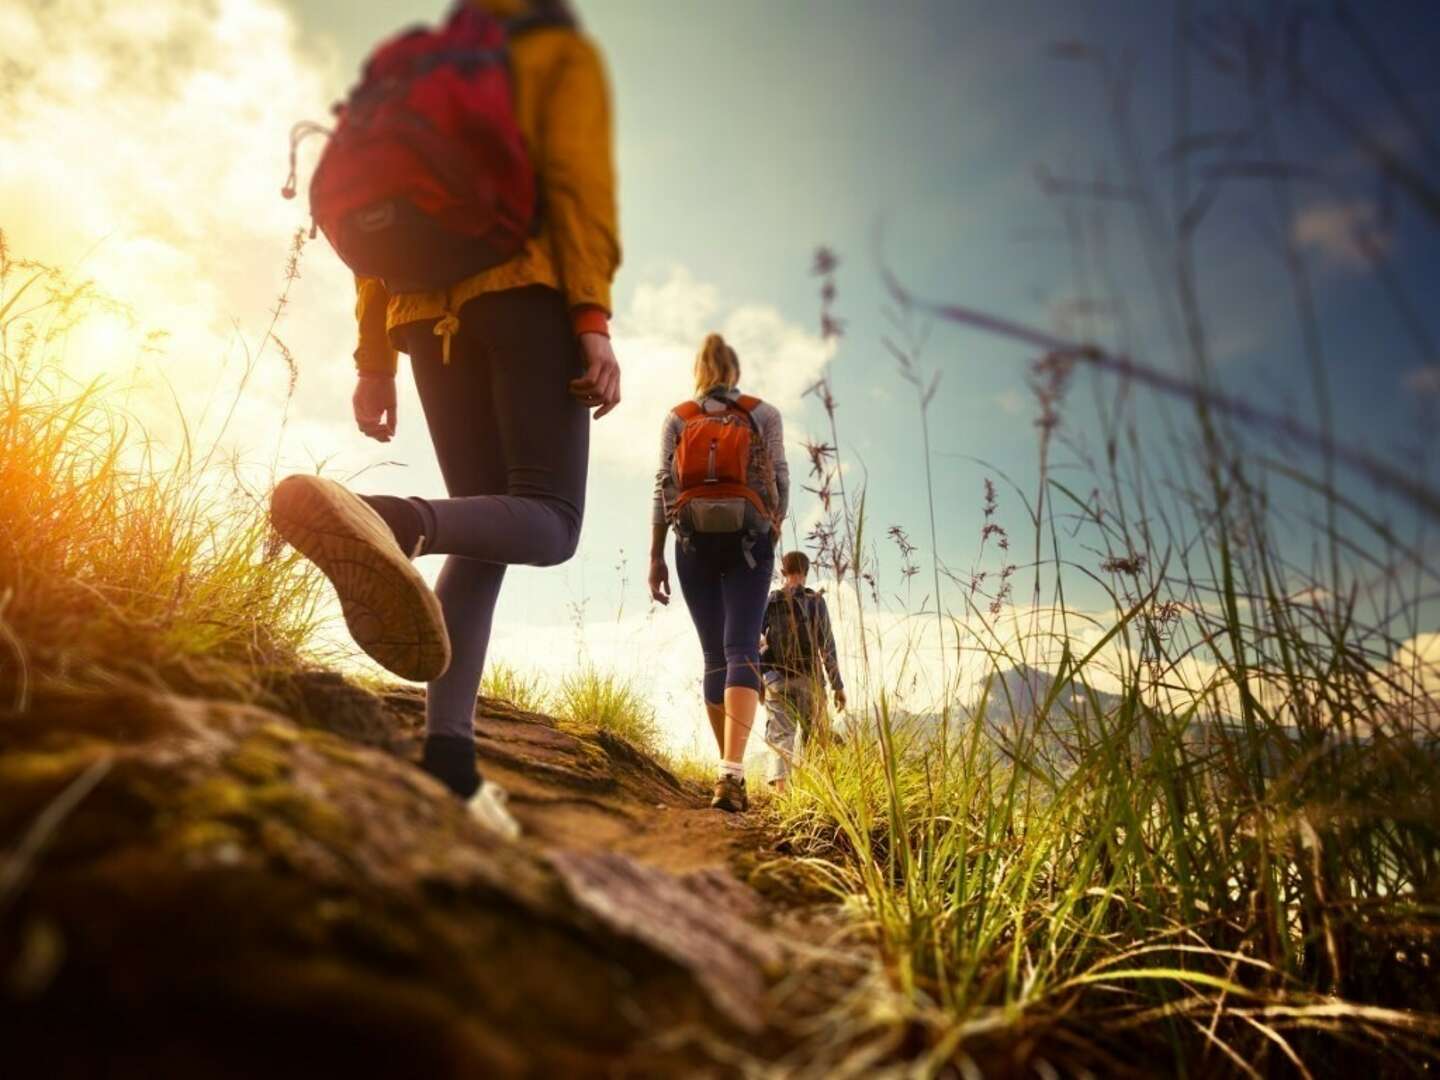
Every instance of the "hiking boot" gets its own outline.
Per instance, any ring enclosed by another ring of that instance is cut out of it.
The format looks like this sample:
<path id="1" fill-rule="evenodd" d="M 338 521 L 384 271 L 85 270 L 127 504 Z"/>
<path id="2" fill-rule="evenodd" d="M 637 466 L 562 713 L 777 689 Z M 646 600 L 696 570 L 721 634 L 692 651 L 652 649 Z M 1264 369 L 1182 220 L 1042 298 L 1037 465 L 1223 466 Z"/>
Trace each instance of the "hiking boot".
<path id="1" fill-rule="evenodd" d="M 469 810 L 477 822 L 485 829 L 509 841 L 518 840 L 521 834 L 520 826 L 508 810 L 508 794 L 503 788 L 491 781 L 482 781 L 479 791 L 468 802 Z"/>
<path id="2" fill-rule="evenodd" d="M 271 520 L 276 529 L 295 549 L 315 563 L 334 585 L 346 623 L 355 642 L 375 661 L 399 677 L 418 682 L 430 681 L 444 673 L 450 662 L 450 646 L 439 601 L 398 544 L 389 526 L 368 504 L 336 482 L 316 476 L 298 475 L 284 478 L 271 495 Z"/>
<path id="3" fill-rule="evenodd" d="M 743 812 L 749 809 L 748 797 L 744 780 L 726 775 L 719 778 L 715 781 L 714 794 L 710 804 L 712 808 L 728 812 Z"/>

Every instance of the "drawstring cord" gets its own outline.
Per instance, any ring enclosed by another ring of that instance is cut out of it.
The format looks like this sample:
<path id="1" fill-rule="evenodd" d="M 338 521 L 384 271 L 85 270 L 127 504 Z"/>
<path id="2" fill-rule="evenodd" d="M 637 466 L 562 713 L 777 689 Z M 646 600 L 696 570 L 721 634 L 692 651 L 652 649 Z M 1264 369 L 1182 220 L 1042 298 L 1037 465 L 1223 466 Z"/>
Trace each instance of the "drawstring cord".
<path id="1" fill-rule="evenodd" d="M 442 338 L 442 364 L 448 366 L 450 362 L 452 341 L 455 334 L 459 332 L 461 324 L 459 318 L 452 309 L 452 299 L 450 290 L 446 291 L 444 314 L 437 322 L 434 329 L 434 333 Z"/>

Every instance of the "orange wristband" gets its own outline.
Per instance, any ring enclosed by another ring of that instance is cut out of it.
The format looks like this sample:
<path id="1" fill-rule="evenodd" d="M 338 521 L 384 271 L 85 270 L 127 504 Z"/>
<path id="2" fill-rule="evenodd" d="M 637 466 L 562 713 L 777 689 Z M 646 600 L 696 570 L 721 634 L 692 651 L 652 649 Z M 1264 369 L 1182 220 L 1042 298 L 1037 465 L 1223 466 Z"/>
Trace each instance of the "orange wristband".
<path id="1" fill-rule="evenodd" d="M 587 333 L 596 333 L 609 337 L 609 315 L 604 308 L 594 305 L 582 305 L 572 309 L 571 313 L 574 332 L 577 336 Z"/>

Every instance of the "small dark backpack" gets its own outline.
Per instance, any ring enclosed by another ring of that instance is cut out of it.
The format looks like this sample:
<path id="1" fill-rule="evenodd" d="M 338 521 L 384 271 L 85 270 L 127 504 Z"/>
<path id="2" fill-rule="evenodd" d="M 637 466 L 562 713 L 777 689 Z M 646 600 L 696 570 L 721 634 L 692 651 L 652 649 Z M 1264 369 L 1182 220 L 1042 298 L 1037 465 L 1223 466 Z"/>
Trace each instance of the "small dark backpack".
<path id="1" fill-rule="evenodd" d="M 807 588 L 792 596 L 781 588 L 772 592 L 769 602 L 766 637 L 768 663 L 786 673 L 793 675 L 811 675 L 815 668 L 816 643 L 810 615 L 810 607 L 814 594 Z"/>
<path id="2" fill-rule="evenodd" d="M 507 22 L 461 1 L 443 26 L 414 28 L 380 45 L 364 65 L 361 81 L 335 110 L 334 131 L 303 122 L 292 132 L 291 175 L 282 194 L 292 199 L 296 188 L 296 152 L 299 142 L 314 132 L 331 136 L 312 177 L 310 199 L 312 217 L 346 265 L 358 275 L 380 278 L 391 292 L 437 291 L 515 256 L 532 233 L 537 211 L 537 180 L 514 113 L 508 44 L 515 35 L 543 25 L 570 25 L 560 17 Z"/>

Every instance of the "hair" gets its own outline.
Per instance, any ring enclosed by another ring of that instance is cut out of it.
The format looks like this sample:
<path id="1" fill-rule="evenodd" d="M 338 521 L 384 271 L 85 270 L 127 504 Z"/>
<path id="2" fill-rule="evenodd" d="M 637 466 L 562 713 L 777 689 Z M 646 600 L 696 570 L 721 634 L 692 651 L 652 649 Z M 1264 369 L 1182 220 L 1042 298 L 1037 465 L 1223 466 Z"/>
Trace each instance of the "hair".
<path id="1" fill-rule="evenodd" d="M 785 553 L 781 561 L 781 569 L 783 574 L 799 574 L 803 576 L 807 575 L 810 567 L 810 560 L 803 551 L 793 550 Z"/>
<path id="2" fill-rule="evenodd" d="M 694 369 L 696 394 L 704 394 L 718 387 L 730 389 L 738 385 L 740 377 L 740 364 L 734 349 L 728 345 L 719 333 L 710 333 L 706 338 L 696 358 Z"/>
<path id="3" fill-rule="evenodd" d="M 521 0 L 521 16 L 540 16 L 565 20 L 576 29 L 580 29 L 580 22 L 570 0 Z M 449 9 L 452 12 L 467 2 L 472 6 L 485 10 L 490 6 L 483 0 L 460 0 L 456 3 L 452 3 Z"/>

